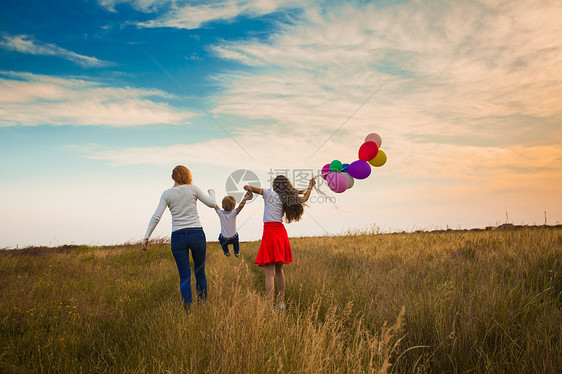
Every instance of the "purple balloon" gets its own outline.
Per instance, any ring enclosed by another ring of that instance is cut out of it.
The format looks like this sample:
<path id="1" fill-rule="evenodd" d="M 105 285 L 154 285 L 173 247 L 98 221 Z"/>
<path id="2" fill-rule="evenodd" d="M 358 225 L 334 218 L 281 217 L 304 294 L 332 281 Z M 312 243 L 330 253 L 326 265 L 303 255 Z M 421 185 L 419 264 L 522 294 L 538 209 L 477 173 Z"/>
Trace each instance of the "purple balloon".
<path id="1" fill-rule="evenodd" d="M 348 186 L 348 182 L 344 175 L 342 173 L 336 172 L 338 173 L 329 173 L 326 177 L 326 179 L 328 186 L 333 192 L 340 193 L 344 192 L 347 188 Z"/>
<path id="2" fill-rule="evenodd" d="M 357 160 L 350 164 L 347 170 L 348 174 L 354 178 L 357 179 L 364 179 L 368 177 L 371 173 L 371 168 L 370 164 L 366 161 L 361 160 Z"/>
<path id="3" fill-rule="evenodd" d="M 323 177 L 325 180 L 328 172 L 329 173 L 331 169 L 330 164 L 325 164 L 321 171 L 322 178 Z"/>

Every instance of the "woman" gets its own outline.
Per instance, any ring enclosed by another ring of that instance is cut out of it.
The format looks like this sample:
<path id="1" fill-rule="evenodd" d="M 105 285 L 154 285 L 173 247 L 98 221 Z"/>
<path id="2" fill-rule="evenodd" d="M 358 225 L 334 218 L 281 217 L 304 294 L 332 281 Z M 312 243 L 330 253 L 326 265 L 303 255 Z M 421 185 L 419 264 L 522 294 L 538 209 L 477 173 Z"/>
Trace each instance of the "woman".
<path id="1" fill-rule="evenodd" d="M 216 204 L 214 190 L 208 189 L 208 195 L 203 193 L 201 189 L 192 184 L 192 178 L 190 170 L 181 164 L 173 168 L 172 177 L 175 183 L 173 187 L 163 192 L 157 208 L 149 223 L 143 242 L 143 250 L 148 250 L 149 238 L 160 220 L 163 212 L 169 207 L 172 217 L 171 249 L 178 268 L 180 279 L 180 291 L 186 308 L 192 303 L 191 284 L 191 271 L 189 261 L 189 249 L 193 259 L 197 294 L 199 299 L 205 299 L 207 295 L 207 283 L 205 273 L 206 238 L 199 219 L 196 203 L 198 199 L 209 207 L 214 208 Z"/>

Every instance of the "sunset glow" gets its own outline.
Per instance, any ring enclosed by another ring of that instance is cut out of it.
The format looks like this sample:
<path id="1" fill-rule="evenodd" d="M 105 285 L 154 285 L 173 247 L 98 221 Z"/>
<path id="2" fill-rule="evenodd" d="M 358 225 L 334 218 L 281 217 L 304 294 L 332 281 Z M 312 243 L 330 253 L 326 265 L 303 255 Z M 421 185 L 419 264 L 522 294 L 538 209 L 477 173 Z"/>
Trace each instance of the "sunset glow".
<path id="1" fill-rule="evenodd" d="M 368 133 L 380 133 L 389 162 L 348 191 L 335 195 L 336 203 L 311 202 L 301 222 L 287 225 L 289 236 L 313 236 L 376 228 L 384 232 L 421 229 L 486 227 L 508 222 L 519 224 L 554 224 L 562 222 L 562 22 L 562 3 L 554 1 L 352 1 L 228 0 L 224 1 L 114 0 L 49 2 L 5 0 L 0 4 L 0 203 L 0 248 L 32 245 L 109 244 L 141 239 L 162 191 L 173 184 L 169 173 L 179 163 L 191 169 L 196 186 L 215 189 L 220 200 L 226 194 L 225 181 L 236 169 L 251 169 L 266 186 L 272 172 L 318 171 L 335 158 L 349 163 L 357 159 L 357 150 Z M 248 204 L 240 220 L 240 240 L 259 240 L 263 205 L 259 199 Z M 220 229 L 215 212 L 200 205 L 199 211 L 208 240 L 216 240 Z M 170 217 L 164 217 L 153 236 L 169 236 Z"/>

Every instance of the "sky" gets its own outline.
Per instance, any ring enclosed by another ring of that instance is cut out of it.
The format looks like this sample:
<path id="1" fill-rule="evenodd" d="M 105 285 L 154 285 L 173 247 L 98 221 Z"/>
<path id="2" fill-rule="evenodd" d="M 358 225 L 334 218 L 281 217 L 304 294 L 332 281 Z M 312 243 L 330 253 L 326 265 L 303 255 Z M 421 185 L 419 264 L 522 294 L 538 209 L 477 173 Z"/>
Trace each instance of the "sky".
<path id="1" fill-rule="evenodd" d="M 227 180 L 234 171 L 248 169 L 258 177 L 261 186 L 269 187 L 273 175 L 286 174 L 298 188 L 330 161 L 353 162 L 367 134 L 378 133 L 389 161 L 342 194 L 332 193 L 324 183 L 318 183 L 325 196 L 314 191 L 301 221 L 286 225 L 290 236 L 334 235 L 372 230 L 383 232 L 487 227 L 502 224 L 556 224 L 562 222 L 562 29 L 562 2 L 544 0 L 496 1 L 389 0 L 359 1 L 228 0 L 218 1 L 146 0 L 57 0 L 1 0 L 0 11 L 0 248 L 73 244 L 108 245 L 141 240 L 163 190 L 172 187 L 171 170 L 180 163 L 191 169 L 194 184 L 205 190 L 214 188 L 219 202 L 227 192 Z M 261 238 L 263 201 L 256 197 L 237 218 L 241 241 Z M 215 241 L 220 231 L 217 213 L 200 203 L 198 209 L 208 240 Z M 152 237 L 170 237 L 171 217 L 167 211 Z"/>

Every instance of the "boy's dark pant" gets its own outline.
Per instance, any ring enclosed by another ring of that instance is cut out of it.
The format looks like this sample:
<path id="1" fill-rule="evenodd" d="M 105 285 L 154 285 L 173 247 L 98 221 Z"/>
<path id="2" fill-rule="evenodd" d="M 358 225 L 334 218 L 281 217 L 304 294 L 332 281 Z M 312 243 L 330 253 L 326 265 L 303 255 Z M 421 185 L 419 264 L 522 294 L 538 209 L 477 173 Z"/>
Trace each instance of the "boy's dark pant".
<path id="1" fill-rule="evenodd" d="M 239 237 L 237 232 L 234 237 L 226 238 L 221 235 L 223 234 L 219 234 L 219 238 L 218 239 L 224 253 L 229 253 L 229 250 L 228 245 L 232 243 L 234 251 L 235 254 L 239 254 Z"/>

